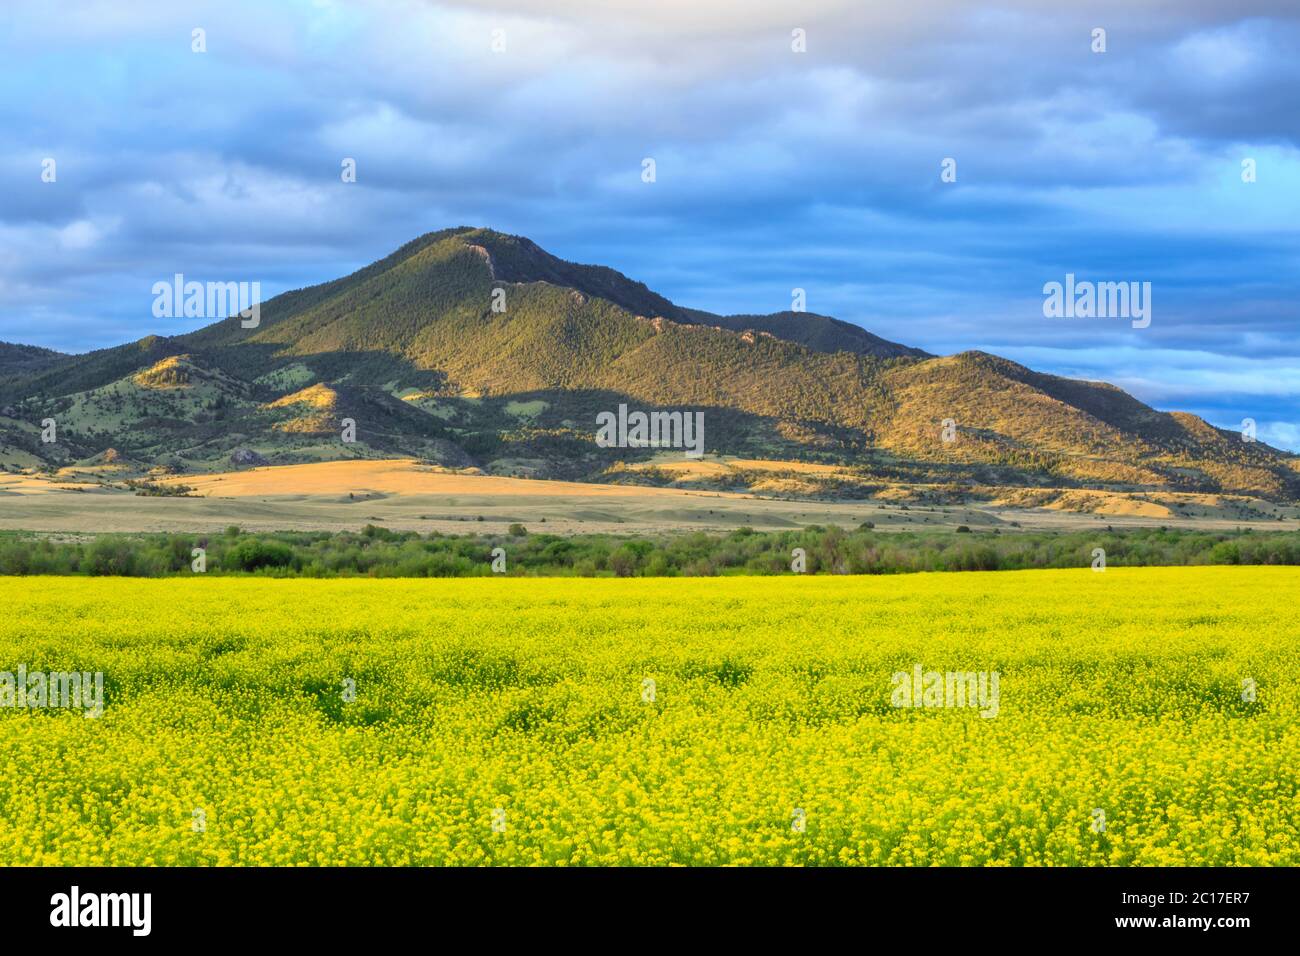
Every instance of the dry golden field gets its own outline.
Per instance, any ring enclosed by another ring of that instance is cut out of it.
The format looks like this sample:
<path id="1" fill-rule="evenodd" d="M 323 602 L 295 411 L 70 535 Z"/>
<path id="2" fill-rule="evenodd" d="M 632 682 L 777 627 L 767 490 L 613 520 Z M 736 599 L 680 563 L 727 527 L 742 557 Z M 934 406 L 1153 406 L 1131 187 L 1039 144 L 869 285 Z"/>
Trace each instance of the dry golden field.
<path id="1" fill-rule="evenodd" d="M 356 529 L 373 522 L 397 530 L 462 532 L 482 515 L 487 530 L 520 522 L 562 534 L 580 532 L 646 533 L 685 530 L 725 530 L 747 525 L 759 530 L 783 530 L 816 524 L 855 527 L 868 520 L 882 530 L 919 530 L 971 526 L 1015 531 L 1168 525 L 1213 529 L 1252 527 L 1276 530 L 1300 528 L 1300 512 L 1294 506 L 1275 509 L 1285 520 L 1249 520 L 1233 514 L 1216 496 L 1182 496 L 1193 512 L 1187 517 L 1139 498 L 1098 492 L 1019 492 L 1002 501 L 959 504 L 908 504 L 905 497 L 886 495 L 863 501 L 823 500 L 776 494 L 749 494 L 693 488 L 553 481 L 459 473 L 400 459 L 334 461 L 155 479 L 159 484 L 192 487 L 194 497 L 142 497 L 112 484 L 114 478 L 101 472 L 70 469 L 53 479 L 24 474 L 0 474 L 0 529 L 78 533 L 88 531 L 217 531 L 233 523 L 250 530 L 303 530 Z M 784 468 L 792 464 L 731 460 L 683 465 L 686 475 L 723 473 L 735 469 Z"/>

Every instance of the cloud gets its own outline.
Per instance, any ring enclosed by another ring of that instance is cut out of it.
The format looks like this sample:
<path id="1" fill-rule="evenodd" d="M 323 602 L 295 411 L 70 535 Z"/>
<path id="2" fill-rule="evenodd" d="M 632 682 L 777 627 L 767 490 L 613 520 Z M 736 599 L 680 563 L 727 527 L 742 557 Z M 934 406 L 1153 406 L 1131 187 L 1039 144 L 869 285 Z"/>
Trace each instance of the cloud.
<path id="1" fill-rule="evenodd" d="M 1277 382 L 1299 369 L 1296 304 L 1300 299 L 1300 117 L 1290 101 L 1300 75 L 1300 19 L 1292 2 L 1090 3 L 1086 9 L 1053 9 L 1036 0 L 918 0 L 912 3 L 605 0 L 366 0 L 83 2 L 62 18 L 36 0 L 15 0 L 0 13 L 0 120 L 7 133 L 0 151 L 0 338 L 81 350 L 171 329 L 150 328 L 147 289 L 177 271 L 205 280 L 259 279 L 266 295 L 339 276 L 434 228 L 478 223 L 528 235 L 560 256 L 615 266 L 683 304 L 731 313 L 787 309 L 792 287 L 807 288 L 810 307 L 935 352 L 984 347 L 1055 370 L 1127 382 L 1146 400 L 1200 407 L 1225 420 L 1252 408 L 1287 443 L 1295 393 Z M 1041 286 L 1069 271 L 1086 278 L 1152 281 L 1156 311 L 1151 329 L 1043 320 Z M 58 158 L 58 182 L 41 182 L 42 158 Z M 957 183 L 939 182 L 940 161 L 957 160 Z M 642 158 L 657 160 L 658 182 L 640 181 Z M 1092 28 L 1107 29 L 1107 52 L 1090 51 Z M 339 180 L 342 159 L 357 160 L 357 183 Z M 191 52 L 191 31 L 206 30 L 207 53 Z M 794 28 L 806 31 L 807 53 L 790 48 Z M 1244 158 L 1256 161 L 1257 181 L 1241 181 Z M 493 30 L 504 30 L 505 52 L 492 51 Z"/>

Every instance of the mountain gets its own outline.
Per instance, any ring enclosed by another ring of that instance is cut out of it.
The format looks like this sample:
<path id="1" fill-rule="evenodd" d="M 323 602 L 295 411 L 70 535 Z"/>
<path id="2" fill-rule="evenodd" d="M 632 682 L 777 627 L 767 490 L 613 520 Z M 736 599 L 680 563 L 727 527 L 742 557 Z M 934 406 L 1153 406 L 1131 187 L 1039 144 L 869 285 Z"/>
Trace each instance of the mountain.
<path id="1" fill-rule="evenodd" d="M 13 375 L 34 372 L 53 365 L 66 356 L 58 352 L 33 346 L 0 342 L 0 375 Z"/>
<path id="2" fill-rule="evenodd" d="M 1060 379 L 978 351 L 940 357 L 880 338 L 844 321 L 804 312 L 722 316 L 680 306 L 610 268 L 561 261 L 525 238 L 464 226 L 427 234 L 349 276 L 278 296 L 262 305 L 259 326 L 247 329 L 236 315 L 177 338 L 153 336 L 115 348 L 67 356 L 21 346 L 0 346 L 0 461 L 11 468 L 91 462 L 111 447 L 122 459 L 182 471 L 217 470 L 260 457 L 275 464 L 333 458 L 408 455 L 454 467 L 541 477 L 655 480 L 654 469 L 625 469 L 654 457 L 652 450 L 601 448 L 594 443 L 596 415 L 619 407 L 703 411 L 709 454 L 841 465 L 841 476 L 827 493 L 873 494 L 890 485 L 1185 491 L 1250 495 L 1288 501 L 1300 497 L 1300 459 L 1180 413 L 1158 412 L 1109 384 Z M 56 442 L 41 441 L 41 420 L 58 422 Z M 356 440 L 342 438 L 350 420 Z"/>

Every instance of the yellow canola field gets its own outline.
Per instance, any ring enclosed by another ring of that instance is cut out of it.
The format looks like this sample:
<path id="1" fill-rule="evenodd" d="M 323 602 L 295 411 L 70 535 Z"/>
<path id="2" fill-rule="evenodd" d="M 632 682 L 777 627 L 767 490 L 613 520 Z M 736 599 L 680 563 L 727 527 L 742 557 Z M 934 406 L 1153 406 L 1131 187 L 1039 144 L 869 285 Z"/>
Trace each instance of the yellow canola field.
<path id="1" fill-rule="evenodd" d="M 1299 865 L 1300 568 L 1211 568 L 932 574 L 862 578 L 308 580 L 0 578 L 0 672 L 103 672 L 105 701 L 98 718 L 71 707 L 18 707 L 0 691 L 0 864 L 256 864 Z M 920 669 L 998 675 L 996 717 L 940 696 L 935 706 L 897 706 L 899 682 Z"/>

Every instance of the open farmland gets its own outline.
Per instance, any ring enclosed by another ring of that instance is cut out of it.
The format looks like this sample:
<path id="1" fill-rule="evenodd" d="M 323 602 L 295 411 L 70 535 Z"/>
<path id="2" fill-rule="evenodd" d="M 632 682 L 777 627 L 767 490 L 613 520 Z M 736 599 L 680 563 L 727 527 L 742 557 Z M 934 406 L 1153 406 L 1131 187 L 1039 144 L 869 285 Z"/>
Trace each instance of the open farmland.
<path id="1" fill-rule="evenodd" d="M 866 577 L 576 580 L 0 579 L 0 670 L 103 672 L 104 712 L 93 718 L 74 708 L 0 706 L 0 853 L 4 864 L 631 864 L 1300 865 L 1300 609 L 1294 601 L 1300 570 L 1289 568 L 1113 568 L 1103 573 L 1077 570 Z M 999 693 L 992 706 L 897 706 L 895 677 L 915 669 L 997 674 Z"/>
<path id="2" fill-rule="evenodd" d="M 215 532 L 233 524 L 255 531 L 359 529 L 372 522 L 403 531 L 464 533 L 468 521 L 501 530 L 511 523 L 542 524 L 556 534 L 716 531 L 746 527 L 784 531 L 812 525 L 855 527 L 869 520 L 882 530 L 952 529 L 963 524 L 984 529 L 1057 531 L 1168 526 L 1202 530 L 1300 530 L 1300 510 L 1295 503 L 1268 503 L 1242 496 L 1196 494 L 1003 488 L 994 498 L 981 498 L 934 486 L 900 486 L 872 498 L 811 495 L 810 489 L 751 479 L 769 474 L 818 475 L 829 466 L 735 460 L 660 463 L 666 475 L 684 479 L 680 486 L 562 481 L 455 472 L 407 459 L 329 461 L 147 479 L 144 483 L 167 495 L 140 495 L 128 486 L 129 473 L 110 468 L 68 468 L 54 475 L 0 472 L 0 529 L 62 533 L 107 532 Z M 706 479 L 747 474 L 752 484 L 711 486 Z"/>

